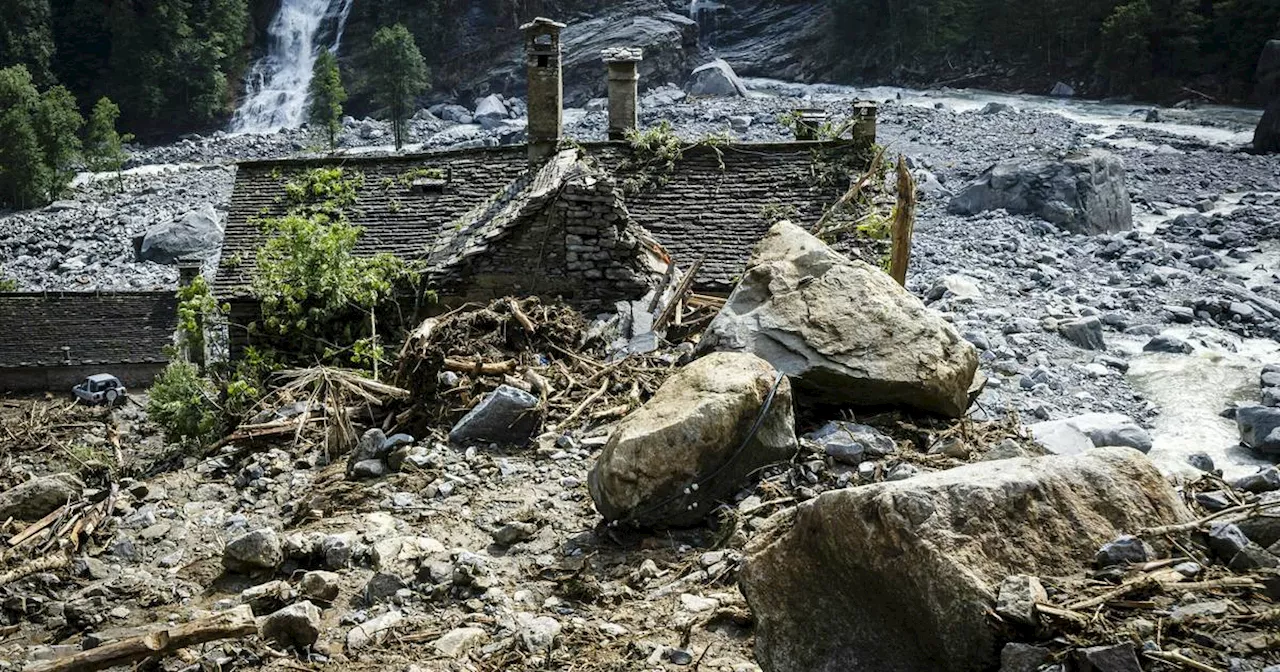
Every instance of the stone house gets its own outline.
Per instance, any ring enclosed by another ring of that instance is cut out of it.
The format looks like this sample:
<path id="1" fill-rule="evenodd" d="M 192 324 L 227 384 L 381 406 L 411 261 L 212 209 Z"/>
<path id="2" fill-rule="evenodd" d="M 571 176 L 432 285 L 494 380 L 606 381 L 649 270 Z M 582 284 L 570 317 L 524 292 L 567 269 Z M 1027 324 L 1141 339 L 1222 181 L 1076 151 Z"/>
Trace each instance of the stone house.
<path id="1" fill-rule="evenodd" d="M 177 323 L 177 300 L 173 291 L 157 292 L 103 292 L 0 293 L 0 324 L 22 327 L 0 329 L 0 392 L 66 391 L 89 375 L 107 372 L 116 376 L 128 387 L 145 387 L 167 365 Z"/>
<path id="2" fill-rule="evenodd" d="M 671 262 L 684 269 L 701 260 L 693 288 L 701 293 L 728 294 L 754 245 L 781 211 L 801 222 L 815 222 L 844 192 L 849 182 L 826 177 L 834 158 L 856 156 L 858 144 L 845 141 L 693 145 L 674 163 L 656 168 L 621 138 L 636 125 L 636 67 L 643 57 L 636 48 L 605 51 L 610 99 L 608 143 L 566 144 L 562 132 L 559 25 L 541 18 L 525 26 L 529 94 L 528 144 L 408 155 L 257 161 L 239 164 L 226 226 L 221 264 L 213 288 L 220 301 L 232 305 L 231 324 L 240 326 L 258 319 L 258 305 L 249 290 L 256 264 L 256 251 L 266 238 L 255 220 L 285 214 L 284 185 L 312 168 L 335 167 L 361 175 L 355 204 L 347 214 L 351 222 L 363 229 L 355 254 L 389 253 L 421 264 L 429 284 L 447 305 L 508 295 L 558 296 L 588 308 L 641 297 L 664 277 Z"/>

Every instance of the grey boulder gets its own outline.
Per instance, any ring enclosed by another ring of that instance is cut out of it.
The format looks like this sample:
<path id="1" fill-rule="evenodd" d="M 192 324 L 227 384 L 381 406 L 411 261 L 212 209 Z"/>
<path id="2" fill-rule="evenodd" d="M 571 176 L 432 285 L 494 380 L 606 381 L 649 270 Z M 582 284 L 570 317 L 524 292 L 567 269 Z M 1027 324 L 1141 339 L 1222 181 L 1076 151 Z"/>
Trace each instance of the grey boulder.
<path id="1" fill-rule="evenodd" d="M 223 566 L 233 572 L 246 573 L 263 570 L 273 570 L 281 565 L 284 560 L 283 546 L 277 534 L 271 528 L 262 528 L 251 532 L 235 539 L 226 545 L 223 556 Z"/>
<path id="2" fill-rule="evenodd" d="M 1032 425 L 1028 428 L 1037 441 L 1055 454 L 1070 454 L 1096 447 L 1130 447 L 1146 453 L 1152 449 L 1153 441 L 1149 433 L 1128 416 L 1116 413 L 1088 413 L 1061 420 L 1041 422 Z M 1075 438 L 1071 430 L 1083 436 L 1088 441 L 1082 442 Z"/>
<path id="3" fill-rule="evenodd" d="M 1003 209 L 1013 214 L 1036 215 L 1071 232 L 1089 234 L 1117 232 L 1132 229 L 1132 208 L 1122 160 L 1100 149 L 1071 155 L 1063 160 L 1041 160 L 1030 162 L 1008 162 L 995 165 L 958 193 L 949 203 L 949 210 L 954 214 L 970 215 L 992 210 Z"/>
<path id="4" fill-rule="evenodd" d="M 219 215 L 211 204 L 206 204 L 197 209 L 190 211 L 174 222 L 151 227 L 145 232 L 140 249 L 140 258 L 145 261 L 151 261 L 163 264 L 173 264 L 183 257 L 206 258 L 214 254 L 220 248 L 223 238 L 223 230 Z"/>
<path id="5" fill-rule="evenodd" d="M 453 427 L 449 435 L 450 441 L 456 444 L 481 443 L 494 443 L 517 446 L 526 444 L 541 424 L 542 417 L 538 398 L 520 389 L 506 385 L 502 385 L 487 395 Z"/>
<path id="6" fill-rule="evenodd" d="M 1242 443 L 1257 452 L 1266 455 L 1280 455 L 1280 408 L 1276 408 L 1261 406 L 1242 406 L 1236 410 L 1236 419 Z"/>
<path id="7" fill-rule="evenodd" d="M 265 640 L 273 641 L 286 648 L 291 648 L 302 651 L 312 646 L 318 639 L 321 625 L 319 608 L 309 601 L 301 601 L 262 618 L 258 624 L 260 636 Z"/>
<path id="8" fill-rule="evenodd" d="M 969 393 L 978 365 L 977 351 L 953 327 L 877 267 L 841 255 L 799 227 L 784 221 L 774 225 L 754 250 L 743 277 L 702 338 L 698 351 L 750 352 L 790 376 L 799 394 L 820 402 L 866 407 L 900 405 L 949 417 L 960 417 L 969 405 Z"/>
<path id="9" fill-rule="evenodd" d="M 764 465 L 790 458 L 796 450 L 790 383 L 763 360 L 747 353 L 715 353 L 693 362 L 667 380 L 647 403 L 620 422 L 588 476 L 589 491 L 596 507 L 607 521 L 622 521 L 637 527 L 682 526 L 697 524 L 711 514 L 717 503 L 745 485 L 750 474 Z"/>
<path id="10" fill-rule="evenodd" d="M 897 481 L 831 491 L 771 518 L 749 546 L 739 583 L 756 620 L 756 657 L 762 668 L 771 672 L 871 669 L 887 672 L 965 671 L 997 668 L 1003 637 L 988 616 L 1003 580 L 1010 575 L 1053 576 L 1078 573 L 1091 561 L 1098 546 L 1123 531 L 1183 522 L 1192 517 L 1164 477 L 1139 451 L 1112 447 L 1077 455 L 985 462 Z"/>
<path id="11" fill-rule="evenodd" d="M 690 95 L 699 96 L 734 97 L 745 97 L 747 93 L 746 87 L 728 63 L 722 59 L 718 59 L 694 69 L 685 88 Z"/>
<path id="12" fill-rule="evenodd" d="M 828 423 L 818 430 L 803 437 L 823 448 L 824 454 L 838 462 L 856 466 L 865 460 L 876 459 L 893 453 L 896 447 L 894 440 L 875 428 L 865 425 L 842 421 L 836 421 Z"/>
<path id="13" fill-rule="evenodd" d="M 39 477 L 29 480 L 0 493 L 0 522 L 12 518 L 19 521 L 32 522 L 40 519 L 71 501 L 78 500 L 83 493 L 84 485 L 78 478 L 67 473 Z"/>
<path id="14" fill-rule="evenodd" d="M 1060 333 L 1069 341 L 1082 348 L 1090 350 L 1105 350 L 1101 319 L 1094 317 L 1087 317 L 1066 322 L 1059 326 Z"/>

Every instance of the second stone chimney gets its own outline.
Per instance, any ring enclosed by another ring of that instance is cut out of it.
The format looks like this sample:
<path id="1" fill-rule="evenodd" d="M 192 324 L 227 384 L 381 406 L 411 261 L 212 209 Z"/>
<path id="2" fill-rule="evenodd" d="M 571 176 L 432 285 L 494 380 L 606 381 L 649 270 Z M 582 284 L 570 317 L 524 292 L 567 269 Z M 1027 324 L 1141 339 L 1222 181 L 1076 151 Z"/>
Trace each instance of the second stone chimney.
<path id="1" fill-rule="evenodd" d="M 615 141 L 624 140 L 628 132 L 635 129 L 638 123 L 638 76 L 637 67 L 643 56 L 642 48 L 637 47 L 617 47 L 602 50 L 602 57 L 608 69 L 608 138 Z"/>
<path id="2" fill-rule="evenodd" d="M 565 25 L 546 18 L 539 17 L 520 27 L 526 38 L 526 54 L 528 85 L 528 151 L 530 164 L 542 163 L 556 152 L 561 138 L 563 122 L 563 89 L 561 69 L 561 53 L 560 34 Z"/>

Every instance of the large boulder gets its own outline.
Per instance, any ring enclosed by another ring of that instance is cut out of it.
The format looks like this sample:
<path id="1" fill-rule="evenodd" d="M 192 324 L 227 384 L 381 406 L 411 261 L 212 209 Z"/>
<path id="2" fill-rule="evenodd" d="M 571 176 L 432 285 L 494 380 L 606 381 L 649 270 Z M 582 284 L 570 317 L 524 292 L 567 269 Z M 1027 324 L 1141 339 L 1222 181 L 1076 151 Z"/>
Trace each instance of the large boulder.
<path id="1" fill-rule="evenodd" d="M 495 443 L 506 445 L 524 445 L 541 424 L 542 416 L 538 398 L 518 388 L 502 385 L 487 395 L 466 415 L 455 424 L 449 435 L 450 441 L 456 444 Z"/>
<path id="2" fill-rule="evenodd" d="M 1028 427 L 1033 437 L 1051 452 L 1055 454 L 1072 454 L 1097 447 L 1130 447 L 1146 453 L 1153 448 L 1152 436 L 1131 418 L 1120 413 L 1088 413 L 1065 419 L 1041 422 Z M 1076 436 L 1084 437 L 1082 441 L 1072 438 Z"/>
<path id="3" fill-rule="evenodd" d="M 1280 39 L 1272 39 L 1265 44 L 1256 68 L 1256 84 L 1255 96 L 1258 102 L 1265 105 L 1280 97 Z"/>
<path id="4" fill-rule="evenodd" d="M 1277 95 L 1267 107 L 1255 131 L 1253 138 L 1253 147 L 1256 152 L 1265 153 L 1280 153 L 1280 95 Z"/>
<path id="5" fill-rule="evenodd" d="M 885 672 L 968 671 L 998 668 L 1000 638 L 990 617 L 1002 582 L 1011 575 L 1054 576 L 1078 573 L 1090 563 L 1099 546 L 1126 531 L 1189 520 L 1190 514 L 1162 475 L 1140 452 L 1124 448 L 1105 448 L 1078 455 L 1014 459 L 980 463 L 903 480 L 829 492 L 790 511 L 776 515 L 749 547 L 739 582 L 757 622 L 755 652 L 765 672 L 809 672 L 817 670 L 873 669 Z"/>
<path id="6" fill-rule="evenodd" d="M 597 509 L 609 521 L 622 521 L 635 526 L 685 526 L 699 523 L 713 511 L 717 503 L 746 484 L 749 474 L 768 463 L 789 459 L 797 449 L 790 384 L 769 363 L 753 355 L 737 353 L 715 353 L 693 362 L 667 380 L 647 403 L 622 421 L 612 435 L 588 477 L 589 490 Z"/>
<path id="7" fill-rule="evenodd" d="M 779 222 L 756 246 L 743 277 L 720 313 L 709 326 L 699 346 L 701 351 L 743 351 L 755 354 L 790 376 L 799 393 L 821 402 L 859 406 L 901 405 L 956 418 L 964 413 L 978 362 L 976 349 L 958 335 L 952 326 L 877 268 L 863 262 L 848 259 L 791 222 Z"/>
<path id="8" fill-rule="evenodd" d="M 80 499 L 85 485 L 76 477 L 66 473 L 34 478 L 0 493 L 0 521 L 11 519 L 33 523 L 64 505 Z"/>
<path id="9" fill-rule="evenodd" d="M 144 233 L 139 254 L 142 260 L 166 264 L 173 264 L 183 257 L 206 258 L 216 253 L 222 244 L 223 230 L 219 215 L 211 204 L 205 204 L 170 223 L 153 226 Z"/>
<path id="10" fill-rule="evenodd" d="M 748 94 L 745 85 L 727 62 L 722 59 L 716 59 L 693 70 L 686 86 L 686 92 L 695 96 L 744 97 Z"/>
<path id="11" fill-rule="evenodd" d="M 991 210 L 1004 209 L 1014 214 L 1036 215 L 1071 232 L 1090 234 L 1117 232 L 1132 228 L 1132 209 L 1122 161 L 1114 155 L 1100 149 L 1068 156 L 1065 160 L 1041 160 L 1025 163 L 1015 161 L 996 164 L 951 199 L 949 206 L 951 213 L 969 215 Z"/>
<path id="12" fill-rule="evenodd" d="M 502 124 L 510 115 L 509 111 L 506 105 L 498 94 L 491 94 L 477 101 L 474 116 L 474 120 L 486 129 L 493 129 Z"/>
<path id="13" fill-rule="evenodd" d="M 1264 455 L 1280 455 L 1280 408 L 1276 408 L 1261 406 L 1246 406 L 1236 409 L 1236 419 L 1241 438 L 1241 443 Z"/>

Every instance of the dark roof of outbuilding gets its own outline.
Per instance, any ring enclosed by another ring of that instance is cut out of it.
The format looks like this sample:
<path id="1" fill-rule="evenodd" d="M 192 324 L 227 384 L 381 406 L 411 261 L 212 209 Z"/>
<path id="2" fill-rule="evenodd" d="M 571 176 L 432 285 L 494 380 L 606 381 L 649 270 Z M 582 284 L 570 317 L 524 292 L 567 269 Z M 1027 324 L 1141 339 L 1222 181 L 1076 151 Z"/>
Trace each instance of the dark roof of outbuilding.
<path id="1" fill-rule="evenodd" d="M 284 214 L 284 183 L 304 171 L 319 167 L 341 166 L 362 172 L 364 180 L 349 219 L 364 229 L 355 251 L 361 255 L 387 252 L 409 259 L 421 258 L 462 215 L 512 185 L 528 168 L 525 146 L 508 146 L 411 155 L 258 161 L 239 163 L 215 291 L 222 298 L 244 297 L 256 263 L 256 250 L 265 238 L 254 219 Z M 817 150 L 842 145 L 809 142 L 699 146 L 688 149 L 670 172 L 663 171 L 663 181 L 626 195 L 628 213 L 670 251 L 677 264 L 685 267 L 699 257 L 706 258 L 694 287 L 700 291 L 729 291 L 743 268 L 753 246 L 766 232 L 770 223 L 765 213 L 768 206 L 785 207 L 799 223 L 813 223 L 844 191 L 837 185 L 820 185 Z M 584 144 L 584 151 L 624 182 L 636 172 L 630 147 L 621 143 Z M 415 193 L 399 179 L 423 167 L 448 171 L 448 184 L 443 193 Z"/>
<path id="2" fill-rule="evenodd" d="M 177 322 L 177 300 L 173 292 L 99 292 L 0 293 L 0 368 L 96 364 L 102 365 L 168 361 L 165 347 L 172 344 Z"/>

